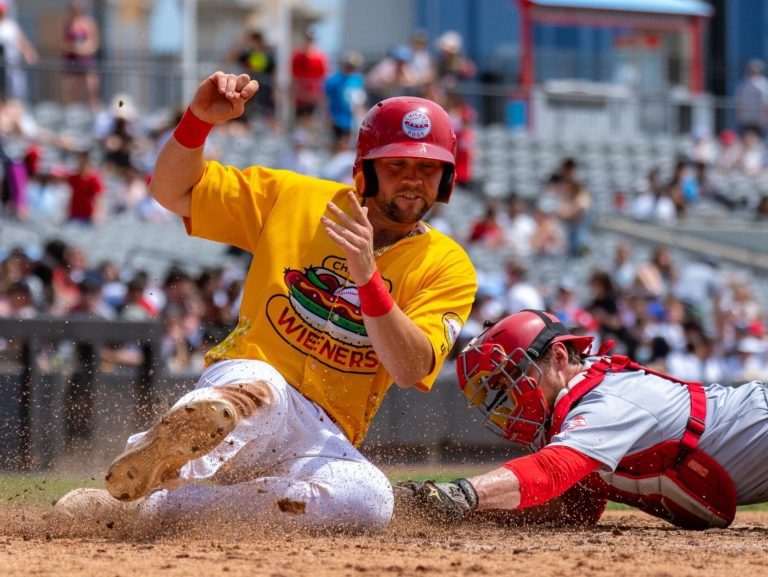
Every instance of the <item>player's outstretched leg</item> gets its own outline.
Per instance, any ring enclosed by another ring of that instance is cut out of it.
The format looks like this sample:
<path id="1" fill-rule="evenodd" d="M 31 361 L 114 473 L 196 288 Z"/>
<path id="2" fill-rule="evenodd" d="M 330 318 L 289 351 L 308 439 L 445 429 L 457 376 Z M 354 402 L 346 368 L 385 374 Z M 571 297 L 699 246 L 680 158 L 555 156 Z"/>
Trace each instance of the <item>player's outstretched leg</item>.
<path id="1" fill-rule="evenodd" d="M 202 457 L 215 448 L 236 426 L 240 419 L 250 416 L 253 412 L 271 401 L 272 395 L 268 384 L 261 382 L 212 387 L 196 390 L 182 398 L 151 428 L 147 431 L 138 443 L 123 453 L 111 464 L 105 477 L 107 489 L 112 496 L 123 501 L 131 501 L 147 495 L 150 491 L 178 478 L 181 467 L 191 460 Z"/>

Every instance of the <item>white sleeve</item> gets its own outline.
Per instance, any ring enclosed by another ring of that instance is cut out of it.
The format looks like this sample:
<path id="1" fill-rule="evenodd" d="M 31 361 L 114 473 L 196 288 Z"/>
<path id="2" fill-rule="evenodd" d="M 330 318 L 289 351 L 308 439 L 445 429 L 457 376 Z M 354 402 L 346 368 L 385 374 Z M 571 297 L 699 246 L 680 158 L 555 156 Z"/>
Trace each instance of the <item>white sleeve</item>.
<path id="1" fill-rule="evenodd" d="M 623 457 L 634 452 L 636 447 L 646 447 L 661 442 L 661 430 L 655 416 L 644 408 L 616 395 L 600 391 L 599 387 L 586 395 L 567 415 L 560 433 L 554 436 L 550 444 L 569 447 L 601 462 L 612 472 Z"/>

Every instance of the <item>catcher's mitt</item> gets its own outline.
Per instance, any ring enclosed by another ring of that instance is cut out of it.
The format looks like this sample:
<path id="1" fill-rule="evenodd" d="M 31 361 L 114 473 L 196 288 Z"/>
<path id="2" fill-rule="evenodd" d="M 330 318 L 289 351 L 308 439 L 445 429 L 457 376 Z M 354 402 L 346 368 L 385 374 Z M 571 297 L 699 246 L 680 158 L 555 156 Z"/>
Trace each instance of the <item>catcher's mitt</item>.
<path id="1" fill-rule="evenodd" d="M 478 502 L 477 492 L 468 480 L 461 478 L 450 482 L 436 483 L 430 480 L 421 482 L 409 481 L 397 483 L 395 490 L 401 494 L 409 494 L 413 497 L 415 505 L 429 516 L 450 523 L 460 522 L 464 517 L 477 508 Z"/>

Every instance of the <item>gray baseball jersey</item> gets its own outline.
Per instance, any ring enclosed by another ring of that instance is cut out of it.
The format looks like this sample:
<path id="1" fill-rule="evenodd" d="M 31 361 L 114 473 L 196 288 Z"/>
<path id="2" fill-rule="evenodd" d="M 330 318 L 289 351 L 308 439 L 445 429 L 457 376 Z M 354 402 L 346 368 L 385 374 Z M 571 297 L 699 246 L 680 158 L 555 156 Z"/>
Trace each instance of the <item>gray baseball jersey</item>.
<path id="1" fill-rule="evenodd" d="M 607 373 L 602 383 L 585 395 L 567 414 L 560 433 L 554 436 L 550 444 L 570 447 L 603 463 L 607 470 L 614 471 L 622 458 L 649 448 L 661 442 L 681 439 L 690 413 L 690 397 L 686 387 L 663 378 L 638 371 Z M 763 383 L 754 381 L 734 388 L 715 384 L 706 387 L 707 409 L 705 429 L 698 446 L 723 466 L 735 484 L 738 505 L 768 501 L 768 408 L 768 389 Z M 582 379 L 580 374 L 570 382 L 571 387 Z"/>

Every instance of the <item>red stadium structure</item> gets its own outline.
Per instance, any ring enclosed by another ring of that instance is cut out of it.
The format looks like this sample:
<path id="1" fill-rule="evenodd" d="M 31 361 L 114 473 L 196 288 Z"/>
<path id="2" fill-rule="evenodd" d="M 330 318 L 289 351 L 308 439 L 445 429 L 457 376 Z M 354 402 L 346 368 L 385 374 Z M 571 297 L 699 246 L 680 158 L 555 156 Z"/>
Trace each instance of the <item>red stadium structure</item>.
<path id="1" fill-rule="evenodd" d="M 694 0 L 518 0 L 521 16 L 521 83 L 524 88 L 531 88 L 535 83 L 533 28 L 534 24 L 544 24 L 562 26 L 620 28 L 641 32 L 669 33 L 686 35 L 690 51 L 691 69 L 689 89 L 692 94 L 701 93 L 704 88 L 703 37 L 705 19 L 712 15 L 712 7 L 705 2 Z"/>

